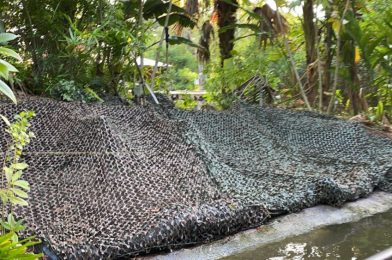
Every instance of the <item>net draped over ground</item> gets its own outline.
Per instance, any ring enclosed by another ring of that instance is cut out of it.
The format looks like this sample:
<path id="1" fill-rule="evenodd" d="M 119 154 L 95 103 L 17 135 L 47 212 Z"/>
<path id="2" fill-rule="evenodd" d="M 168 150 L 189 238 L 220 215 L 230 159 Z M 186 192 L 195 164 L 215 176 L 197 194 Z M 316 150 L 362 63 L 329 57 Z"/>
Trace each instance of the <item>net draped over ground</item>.
<path id="1" fill-rule="evenodd" d="M 207 242 L 263 223 L 272 215 L 296 211 L 319 204 L 338 205 L 367 195 L 376 189 L 392 192 L 392 140 L 371 135 L 358 124 L 310 113 L 255 107 L 239 104 L 227 111 L 196 112 L 135 106 L 65 103 L 42 99 L 24 100 L 17 106 L 6 104 L 0 105 L 0 114 L 10 117 L 23 110 L 33 110 L 38 115 L 31 122 L 36 137 L 26 148 L 23 158 L 29 166 L 23 177 L 32 184 L 28 207 L 18 207 L 15 212 L 29 225 L 28 233 L 42 238 L 59 257 L 67 259 L 96 258 L 117 258 Z M 1 146 L 4 152 L 6 148 L 7 135 L 2 124 Z"/>

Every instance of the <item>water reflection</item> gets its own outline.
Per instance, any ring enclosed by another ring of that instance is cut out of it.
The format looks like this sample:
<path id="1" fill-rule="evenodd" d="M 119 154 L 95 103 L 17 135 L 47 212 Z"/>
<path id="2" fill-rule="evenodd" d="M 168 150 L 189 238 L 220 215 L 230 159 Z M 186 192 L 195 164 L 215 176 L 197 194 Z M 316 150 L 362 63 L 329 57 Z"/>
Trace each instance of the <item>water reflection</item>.
<path id="1" fill-rule="evenodd" d="M 227 260 L 267 259 L 271 260 L 302 259 L 363 259 L 392 246 L 392 212 L 387 212 L 363 219 L 357 222 L 330 226 L 313 231 L 310 233 L 291 238 L 236 255 L 225 258 Z"/>

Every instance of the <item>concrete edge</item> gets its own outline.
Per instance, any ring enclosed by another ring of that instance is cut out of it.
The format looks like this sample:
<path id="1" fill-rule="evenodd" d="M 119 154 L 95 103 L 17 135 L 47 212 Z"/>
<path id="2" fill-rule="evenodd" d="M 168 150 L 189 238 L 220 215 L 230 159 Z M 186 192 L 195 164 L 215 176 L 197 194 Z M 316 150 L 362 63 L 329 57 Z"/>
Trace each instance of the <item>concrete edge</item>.
<path id="1" fill-rule="evenodd" d="M 145 260 L 188 260 L 211 259 L 218 259 L 226 256 L 233 255 L 258 247 L 271 243 L 282 240 L 288 237 L 304 234 L 321 227 L 331 225 L 357 221 L 363 218 L 387 211 L 392 209 L 392 194 L 383 192 L 375 192 L 368 197 L 360 199 L 356 201 L 347 203 L 342 208 L 335 208 L 330 206 L 322 205 L 306 209 L 300 212 L 287 215 L 273 219 L 268 223 L 257 228 L 244 231 L 220 240 L 207 244 L 187 249 L 183 249 L 167 254 L 139 258 Z"/>

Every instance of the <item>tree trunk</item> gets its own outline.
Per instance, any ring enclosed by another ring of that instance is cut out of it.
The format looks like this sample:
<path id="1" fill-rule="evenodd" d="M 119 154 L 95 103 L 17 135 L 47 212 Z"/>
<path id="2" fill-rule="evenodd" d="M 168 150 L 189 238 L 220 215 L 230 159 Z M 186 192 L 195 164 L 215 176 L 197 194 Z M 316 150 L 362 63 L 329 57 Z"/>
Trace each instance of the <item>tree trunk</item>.
<path id="1" fill-rule="evenodd" d="M 205 86 L 205 82 L 204 67 L 203 63 L 199 61 L 198 68 L 198 81 L 200 90 L 204 90 Z"/>
<path id="2" fill-rule="evenodd" d="M 340 63 L 341 59 L 342 59 L 340 50 L 342 45 L 342 28 L 344 24 L 344 19 L 347 12 L 349 8 L 350 2 L 350 0 L 347 0 L 339 22 L 339 28 L 337 32 L 336 47 L 336 58 L 334 76 L 334 80 L 331 92 L 331 98 L 328 105 L 327 112 L 329 115 L 333 112 L 335 107 L 336 93 L 337 88 L 339 79 L 339 75 Z"/>
<path id="3" fill-rule="evenodd" d="M 313 0 L 305 0 L 303 8 L 303 19 L 304 17 L 303 26 L 304 34 L 305 38 L 306 50 L 307 77 L 307 81 L 305 85 L 305 89 L 307 89 L 307 96 L 311 104 L 314 105 L 315 100 L 317 91 L 316 87 L 317 79 L 317 68 L 315 65 L 315 61 L 317 60 L 316 39 L 316 27 L 314 21 Z"/>
<path id="4" fill-rule="evenodd" d="M 22 35 L 23 40 L 26 45 L 26 49 L 31 53 L 32 63 L 32 75 L 34 79 L 34 81 L 37 80 L 39 81 L 32 84 L 41 84 L 42 77 L 41 76 L 41 66 L 40 68 L 41 60 L 37 53 L 38 48 L 36 38 L 33 31 L 33 24 L 32 19 L 30 15 L 29 9 L 30 7 L 26 1 L 21 2 L 25 17 L 24 22 L 26 25 L 25 35 Z"/>
<path id="5" fill-rule="evenodd" d="M 334 33 L 333 30 L 332 23 L 330 22 L 331 14 L 332 13 L 330 7 L 329 7 L 327 8 L 326 9 L 326 13 L 325 22 L 326 20 L 325 31 L 324 45 L 323 62 L 324 60 L 322 67 L 323 72 L 322 75 L 322 86 L 323 92 L 328 92 L 330 88 L 331 82 L 331 66 L 333 58 L 333 48 L 332 50 L 333 38 Z M 328 105 L 328 99 L 323 96 L 321 97 L 323 106 L 324 110 Z"/>
<path id="6" fill-rule="evenodd" d="M 356 50 L 356 45 L 355 41 L 352 36 L 346 32 L 343 37 L 344 41 L 344 47 L 345 56 L 347 60 L 345 60 L 345 64 L 348 69 L 348 75 L 349 73 L 347 88 L 346 92 L 349 99 L 353 114 L 356 115 L 362 112 L 367 109 L 366 105 L 366 101 L 362 95 L 361 97 L 358 63 L 355 59 L 356 53 L 355 48 Z M 356 11 L 355 0 L 351 1 L 352 14 L 356 18 L 358 18 Z"/>
<path id="7" fill-rule="evenodd" d="M 235 0 L 228 1 L 222 0 L 215 0 L 215 8 L 218 14 L 218 24 L 219 28 L 223 28 L 235 24 L 236 22 L 237 1 Z M 221 59 L 221 67 L 225 66 L 224 65 L 224 60 L 232 57 L 231 51 L 233 50 L 234 46 L 235 31 L 235 27 L 229 28 L 223 31 L 218 33 L 219 39 L 219 43 Z"/>

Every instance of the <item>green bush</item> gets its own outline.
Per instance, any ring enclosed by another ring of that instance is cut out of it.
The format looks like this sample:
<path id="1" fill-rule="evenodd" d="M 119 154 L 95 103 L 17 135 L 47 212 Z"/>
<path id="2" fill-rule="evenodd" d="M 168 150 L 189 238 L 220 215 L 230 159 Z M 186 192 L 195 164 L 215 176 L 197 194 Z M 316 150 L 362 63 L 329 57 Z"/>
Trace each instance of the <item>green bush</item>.
<path id="1" fill-rule="evenodd" d="M 196 100 L 195 101 L 191 95 L 184 95 L 184 97 L 182 99 L 175 101 L 175 105 L 177 108 L 191 110 L 195 108 L 197 106 L 198 102 Z"/>
<path id="2" fill-rule="evenodd" d="M 5 260 L 15 260 L 20 259 L 29 260 L 33 260 L 41 258 L 44 255 L 40 254 L 35 254 L 29 251 L 31 247 L 36 245 L 40 243 L 40 241 L 36 240 L 32 237 L 27 238 L 19 241 L 13 239 L 16 235 L 16 233 L 12 231 L 7 233 L 0 236 L 0 259 Z"/>
<path id="3" fill-rule="evenodd" d="M 102 99 L 96 94 L 94 90 L 87 86 L 83 87 L 79 85 L 73 80 L 67 80 L 61 79 L 47 90 L 50 96 L 57 98 L 64 101 L 76 101 L 89 102 L 102 101 Z"/>

